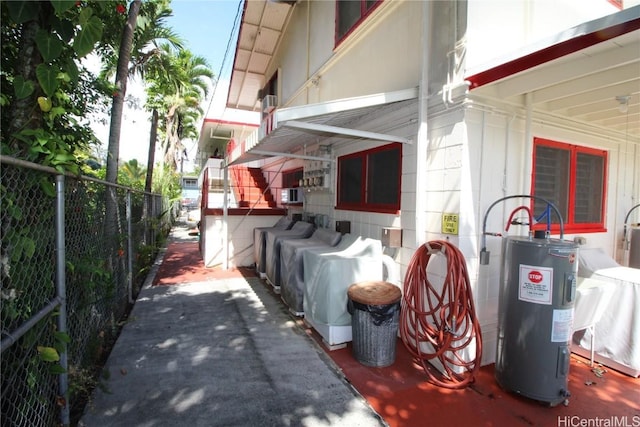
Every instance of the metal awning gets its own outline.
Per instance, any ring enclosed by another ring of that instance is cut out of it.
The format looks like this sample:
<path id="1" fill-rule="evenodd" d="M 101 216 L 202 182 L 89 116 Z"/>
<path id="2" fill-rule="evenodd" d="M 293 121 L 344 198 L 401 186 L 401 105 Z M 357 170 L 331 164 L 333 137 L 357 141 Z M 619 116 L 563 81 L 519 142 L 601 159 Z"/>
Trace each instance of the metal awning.
<path id="1" fill-rule="evenodd" d="M 263 119 L 261 126 L 244 141 L 235 147 L 227 158 L 227 165 L 244 163 L 269 157 L 279 156 L 297 158 L 308 158 L 296 153 L 306 145 L 315 143 L 319 137 L 328 137 L 337 135 L 351 138 L 404 143 L 412 143 L 409 139 L 401 136 L 385 134 L 356 128 L 355 124 L 368 117 L 379 117 L 417 101 L 419 88 L 410 89 L 331 101 L 323 103 L 276 109 Z"/>

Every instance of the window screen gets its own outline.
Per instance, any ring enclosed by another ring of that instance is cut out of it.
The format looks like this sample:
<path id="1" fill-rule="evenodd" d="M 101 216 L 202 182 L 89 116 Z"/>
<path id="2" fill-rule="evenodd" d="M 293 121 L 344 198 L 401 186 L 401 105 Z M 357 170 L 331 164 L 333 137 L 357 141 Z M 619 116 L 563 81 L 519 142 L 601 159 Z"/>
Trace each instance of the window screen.
<path id="1" fill-rule="evenodd" d="M 534 144 L 534 170 L 532 194 L 552 202 L 559 210 L 563 218 L 566 231 L 574 232 L 599 231 L 604 230 L 604 219 L 606 168 L 607 155 L 606 151 L 557 142 L 535 137 Z M 539 200 L 533 200 L 534 214 L 537 218 L 543 213 L 546 207 L 546 203 Z M 555 225 L 559 222 L 556 215 L 553 211 L 550 218 Z"/>

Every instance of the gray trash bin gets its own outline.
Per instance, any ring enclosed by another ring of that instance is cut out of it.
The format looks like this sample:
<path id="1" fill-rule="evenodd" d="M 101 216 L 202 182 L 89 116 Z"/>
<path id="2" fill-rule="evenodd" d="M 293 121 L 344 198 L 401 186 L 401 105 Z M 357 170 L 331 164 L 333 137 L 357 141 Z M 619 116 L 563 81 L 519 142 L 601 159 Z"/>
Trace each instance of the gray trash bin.
<path id="1" fill-rule="evenodd" d="M 378 281 L 368 281 L 351 285 L 348 290 L 348 308 L 352 318 L 352 336 L 353 356 L 363 365 L 375 367 L 382 367 L 391 365 L 395 361 L 400 309 L 401 292 L 400 288 L 390 283 Z"/>

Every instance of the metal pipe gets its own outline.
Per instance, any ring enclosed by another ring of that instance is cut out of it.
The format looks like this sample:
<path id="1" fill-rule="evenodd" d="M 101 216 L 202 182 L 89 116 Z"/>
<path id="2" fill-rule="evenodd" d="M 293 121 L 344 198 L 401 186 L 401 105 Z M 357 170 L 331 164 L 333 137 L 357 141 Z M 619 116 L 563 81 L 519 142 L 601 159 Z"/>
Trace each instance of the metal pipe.
<path id="1" fill-rule="evenodd" d="M 626 235 L 628 220 L 630 216 L 632 211 L 639 207 L 640 207 L 640 204 L 637 204 L 629 210 L 625 217 L 623 229 L 623 244 L 626 240 Z"/>
<path id="2" fill-rule="evenodd" d="M 127 255 L 128 271 L 127 276 L 128 298 L 129 303 L 132 304 L 133 302 L 133 252 L 132 233 L 133 235 L 132 219 L 131 196 L 131 191 L 129 190 L 126 194 L 126 209 L 127 231 Z"/>
<path id="3" fill-rule="evenodd" d="M 509 196 L 503 197 L 493 202 L 487 210 L 484 216 L 481 240 L 480 263 L 484 265 L 488 264 L 488 252 L 486 249 L 486 224 L 489 213 L 494 206 L 505 200 L 517 198 L 529 198 L 535 200 L 540 200 L 546 203 L 554 209 L 559 220 L 560 230 L 560 239 L 563 239 L 564 235 L 564 225 L 562 216 L 559 210 L 553 203 L 542 197 L 530 195 L 513 195 Z"/>
<path id="4" fill-rule="evenodd" d="M 424 191 L 426 179 L 426 156 L 428 145 L 428 108 L 429 86 L 430 51 L 431 45 L 430 41 L 431 21 L 433 2 L 423 2 L 423 9 L 422 34 L 422 43 L 425 53 L 422 57 L 422 65 L 419 98 L 419 126 L 415 148 L 416 155 L 415 198 L 416 207 L 415 210 L 415 243 L 418 247 L 426 241 L 426 195 Z"/>
<path id="5" fill-rule="evenodd" d="M 0 353 L 2 353 L 12 346 L 15 342 L 45 317 L 55 310 L 61 303 L 60 297 L 56 297 L 47 304 L 47 305 L 32 316 L 12 332 L 6 334 L 7 336 L 0 341 Z"/>
<path id="6" fill-rule="evenodd" d="M 521 191 L 525 192 L 527 191 L 531 191 L 532 175 L 532 162 L 526 160 L 533 158 L 533 133 L 532 129 L 533 107 L 533 96 L 531 92 L 525 94 L 526 111 L 525 128 L 525 137 L 524 152 L 521 158 L 522 160 L 522 169 L 524 173 L 522 176 L 523 180 L 521 184 Z"/>
<path id="7" fill-rule="evenodd" d="M 65 226 L 65 177 L 62 175 L 56 175 L 56 241 L 56 291 L 59 302 L 59 313 L 57 317 L 56 316 L 58 333 L 67 334 L 66 274 Z M 68 400 L 68 364 L 67 345 L 65 341 L 60 341 L 61 349 L 59 364 L 65 372 L 59 374 L 59 395 L 63 397 L 61 408 L 61 421 L 62 425 L 66 426 L 70 425 L 70 414 Z"/>
<path id="8" fill-rule="evenodd" d="M 228 202 L 229 180 L 229 167 L 225 161 L 223 176 L 223 188 L 224 193 L 223 206 L 222 236 L 223 240 L 224 262 L 224 269 L 227 270 L 229 269 L 229 258 L 228 237 L 227 233 L 228 227 Z M 201 226 L 205 226 L 205 233 L 206 231 L 206 221 L 202 224 L 202 217 L 201 219 Z M 200 231 L 201 235 L 204 234 L 202 229 Z"/>

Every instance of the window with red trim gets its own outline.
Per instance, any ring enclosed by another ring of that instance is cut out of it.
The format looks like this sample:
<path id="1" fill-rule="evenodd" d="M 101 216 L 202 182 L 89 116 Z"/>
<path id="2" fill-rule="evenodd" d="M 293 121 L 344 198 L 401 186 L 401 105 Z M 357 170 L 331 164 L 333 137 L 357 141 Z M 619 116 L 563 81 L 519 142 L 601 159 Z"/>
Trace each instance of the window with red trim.
<path id="1" fill-rule="evenodd" d="M 391 144 L 364 151 L 343 156 L 338 158 L 337 201 L 337 209 L 366 211 L 386 213 L 397 213 L 400 207 L 402 145 L 398 143 Z"/>
<path id="2" fill-rule="evenodd" d="M 341 41 L 371 13 L 383 0 L 336 0 L 336 45 Z"/>
<path id="3" fill-rule="evenodd" d="M 534 138 L 532 194 L 543 198 L 553 203 L 559 210 L 563 218 L 565 232 L 588 232 L 605 231 L 605 211 L 607 164 L 607 152 L 605 151 L 538 138 Z M 534 216 L 538 217 L 545 212 L 546 202 L 534 199 L 533 203 L 534 211 Z M 552 230 L 557 231 L 559 222 L 555 212 L 551 211 Z M 547 219 L 543 219 L 541 224 L 534 228 L 542 228 Z"/>

